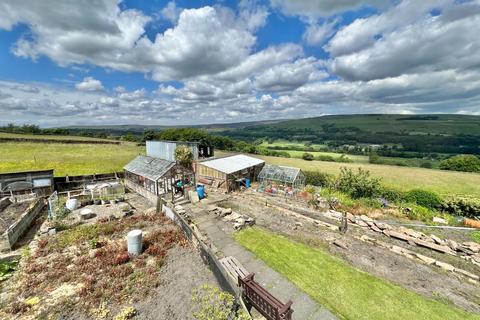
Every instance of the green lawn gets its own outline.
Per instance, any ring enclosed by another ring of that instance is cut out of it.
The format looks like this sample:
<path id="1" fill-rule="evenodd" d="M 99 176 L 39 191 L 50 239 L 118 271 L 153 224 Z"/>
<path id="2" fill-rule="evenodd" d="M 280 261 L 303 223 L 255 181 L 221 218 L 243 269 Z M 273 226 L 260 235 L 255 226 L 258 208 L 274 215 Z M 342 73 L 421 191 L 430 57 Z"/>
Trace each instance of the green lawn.
<path id="1" fill-rule="evenodd" d="M 253 155 L 252 156 L 263 159 L 268 163 L 275 165 L 280 165 L 298 167 L 304 170 L 324 172 L 337 175 L 342 167 L 346 167 L 354 169 L 361 167 L 370 171 L 373 176 L 382 177 L 382 183 L 399 189 L 406 190 L 417 188 L 433 191 L 445 196 L 455 196 L 480 197 L 480 174 L 419 168 L 415 167 L 405 167 L 385 165 L 380 165 L 364 163 L 342 163 L 319 161 L 306 161 L 301 159 Z"/>
<path id="2" fill-rule="evenodd" d="M 76 175 L 121 171 L 124 165 L 134 158 L 136 155 L 145 153 L 145 148 L 137 146 L 131 143 L 123 143 L 119 145 L 103 144 L 78 144 L 15 142 L 10 142 L 6 143 L 0 143 L 0 173 L 29 170 L 54 169 L 55 176 Z"/>
<path id="3" fill-rule="evenodd" d="M 352 267 L 343 261 L 327 253 L 287 239 L 259 228 L 248 228 L 235 235 L 236 240 L 275 270 L 283 275 L 321 304 L 343 319 L 397 320 L 431 320 L 480 319 L 480 315 L 471 314 L 437 301 L 425 298 L 413 292 L 404 289 L 389 282 L 375 277 Z M 292 307 L 295 311 L 295 302 Z"/>

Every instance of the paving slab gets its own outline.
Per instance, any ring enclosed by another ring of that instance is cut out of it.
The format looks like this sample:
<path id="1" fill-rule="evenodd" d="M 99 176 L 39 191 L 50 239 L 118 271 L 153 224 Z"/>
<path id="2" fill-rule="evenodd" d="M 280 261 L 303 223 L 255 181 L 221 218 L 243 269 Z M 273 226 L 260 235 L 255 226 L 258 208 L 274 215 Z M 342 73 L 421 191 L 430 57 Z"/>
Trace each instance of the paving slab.
<path id="1" fill-rule="evenodd" d="M 233 256 L 250 272 L 254 272 L 256 281 L 264 287 L 277 298 L 284 303 L 291 299 L 293 303 L 292 307 L 294 311 L 292 317 L 295 320 L 333 320 L 337 319 L 332 313 L 318 304 L 309 296 L 300 290 L 286 278 L 266 265 L 262 260 L 256 258 L 254 254 L 250 252 L 240 245 L 231 237 L 233 232 L 226 222 L 214 218 L 216 217 L 206 215 L 207 219 L 197 219 L 197 225 L 201 232 L 206 234 L 214 246 L 218 249 L 220 254 L 226 256 Z"/>

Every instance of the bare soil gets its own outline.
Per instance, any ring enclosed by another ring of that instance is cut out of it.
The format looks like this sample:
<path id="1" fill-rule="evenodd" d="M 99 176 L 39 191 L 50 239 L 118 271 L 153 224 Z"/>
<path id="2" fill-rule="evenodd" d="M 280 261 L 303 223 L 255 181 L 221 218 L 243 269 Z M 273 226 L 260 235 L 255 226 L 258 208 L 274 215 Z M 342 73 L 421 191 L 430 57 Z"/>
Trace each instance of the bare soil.
<path id="1" fill-rule="evenodd" d="M 24 201 L 26 202 L 12 203 L 8 206 L 2 211 L 0 213 L 0 234 L 1 234 L 7 230 L 12 224 L 16 222 L 29 206 L 31 203 L 31 201 Z"/>
<path id="2" fill-rule="evenodd" d="M 400 240 L 386 237 L 374 232 L 350 224 L 348 232 L 344 235 L 326 228 L 316 226 L 305 221 L 285 214 L 279 205 L 284 204 L 285 199 L 276 199 L 257 193 L 246 192 L 234 194 L 227 200 L 217 203 L 218 206 L 229 208 L 236 212 L 254 217 L 257 225 L 264 227 L 270 230 L 316 247 L 320 247 L 343 259 L 353 266 L 361 270 L 393 282 L 407 289 L 412 290 L 429 298 L 452 304 L 471 312 L 480 313 L 480 285 L 468 282 L 465 278 L 449 273 L 443 272 L 440 268 L 423 264 L 394 253 L 384 248 L 358 240 L 361 235 L 365 234 L 371 237 L 403 247 L 448 263 L 476 274 L 480 273 L 479 268 L 468 262 L 455 256 L 434 252 L 428 249 L 410 245 Z M 312 212 L 308 216 L 331 223 L 338 223 L 327 218 L 318 213 Z M 301 208 L 301 204 L 288 200 L 293 208 L 304 209 L 296 212 L 305 214 L 305 210 L 313 211 L 308 208 Z M 334 239 L 339 239 L 346 244 L 348 248 L 342 248 L 332 243 Z M 210 191 L 208 202 L 215 202 L 215 199 L 223 197 Z M 196 212 L 192 216 L 197 218 L 204 214 L 208 214 L 206 210 L 200 211 L 190 208 Z"/>

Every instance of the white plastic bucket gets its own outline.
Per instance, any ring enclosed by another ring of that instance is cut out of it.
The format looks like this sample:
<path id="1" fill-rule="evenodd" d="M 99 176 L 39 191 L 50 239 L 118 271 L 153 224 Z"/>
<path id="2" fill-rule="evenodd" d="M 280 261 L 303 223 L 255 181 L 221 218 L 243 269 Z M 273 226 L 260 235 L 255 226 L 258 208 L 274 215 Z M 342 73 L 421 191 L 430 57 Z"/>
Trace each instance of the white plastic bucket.
<path id="1" fill-rule="evenodd" d="M 128 233 L 127 236 L 127 240 L 128 252 L 130 256 L 137 256 L 141 254 L 142 252 L 143 246 L 143 242 L 142 231 L 137 229 L 138 230 L 133 230 Z"/>
<path id="2" fill-rule="evenodd" d="M 73 199 L 68 199 L 66 202 L 66 208 L 72 211 L 78 208 L 80 204 L 78 200 L 79 199 L 71 198 Z"/>

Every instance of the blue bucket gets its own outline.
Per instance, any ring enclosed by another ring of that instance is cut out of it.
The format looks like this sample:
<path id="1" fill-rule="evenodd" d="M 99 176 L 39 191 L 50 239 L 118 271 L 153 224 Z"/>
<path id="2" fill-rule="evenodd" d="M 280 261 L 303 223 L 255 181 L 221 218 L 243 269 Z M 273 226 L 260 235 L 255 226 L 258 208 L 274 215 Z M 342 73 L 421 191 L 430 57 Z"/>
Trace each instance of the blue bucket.
<path id="1" fill-rule="evenodd" d="M 196 187 L 196 191 L 199 197 L 199 199 L 201 199 L 205 198 L 205 194 L 204 185 L 197 185 Z"/>
<path id="2" fill-rule="evenodd" d="M 245 185 L 248 189 L 249 187 L 250 189 L 251 183 L 250 179 L 246 178 L 245 181 Z"/>

